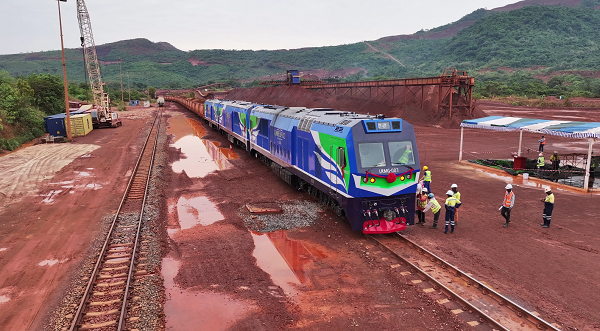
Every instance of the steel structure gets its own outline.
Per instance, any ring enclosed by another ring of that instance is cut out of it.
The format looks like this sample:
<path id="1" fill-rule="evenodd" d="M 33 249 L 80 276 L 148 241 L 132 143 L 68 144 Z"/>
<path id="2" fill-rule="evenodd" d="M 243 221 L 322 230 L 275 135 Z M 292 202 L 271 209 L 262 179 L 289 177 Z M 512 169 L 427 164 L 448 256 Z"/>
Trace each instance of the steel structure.
<path id="1" fill-rule="evenodd" d="M 98 107 L 98 121 L 101 123 L 112 122 L 113 119 L 110 113 L 109 105 L 110 101 L 108 94 L 105 93 L 103 89 L 104 84 L 101 77 L 100 68 L 93 36 L 90 17 L 84 0 L 77 0 L 77 13 L 81 36 L 81 42 L 83 49 L 85 62 L 89 78 L 90 85 L 95 103 Z"/>
<path id="2" fill-rule="evenodd" d="M 207 99 L 218 98 L 224 98 L 227 94 L 233 87 L 228 84 L 222 83 L 215 83 L 209 85 L 201 86 L 194 90 L 196 97 L 201 98 Z M 214 90 L 219 89 L 221 90 Z"/>

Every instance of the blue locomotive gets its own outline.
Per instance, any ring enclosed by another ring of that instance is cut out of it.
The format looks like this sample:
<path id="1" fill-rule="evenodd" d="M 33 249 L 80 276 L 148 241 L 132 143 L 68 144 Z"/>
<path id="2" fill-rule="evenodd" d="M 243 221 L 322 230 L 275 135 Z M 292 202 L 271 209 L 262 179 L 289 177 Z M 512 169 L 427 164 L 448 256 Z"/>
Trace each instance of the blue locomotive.
<path id="1" fill-rule="evenodd" d="M 414 223 L 415 205 L 415 195 L 419 174 L 420 165 L 413 126 L 401 119 L 359 114 L 322 108 L 287 107 L 257 104 L 243 101 L 207 100 L 202 110 L 197 112 L 192 101 L 168 96 L 168 100 L 177 101 L 205 118 L 209 125 L 225 134 L 231 142 L 240 146 L 271 167 L 278 176 L 295 188 L 304 190 L 330 207 L 340 216 L 345 215 L 354 230 L 366 233 L 389 233 L 399 231 Z"/>

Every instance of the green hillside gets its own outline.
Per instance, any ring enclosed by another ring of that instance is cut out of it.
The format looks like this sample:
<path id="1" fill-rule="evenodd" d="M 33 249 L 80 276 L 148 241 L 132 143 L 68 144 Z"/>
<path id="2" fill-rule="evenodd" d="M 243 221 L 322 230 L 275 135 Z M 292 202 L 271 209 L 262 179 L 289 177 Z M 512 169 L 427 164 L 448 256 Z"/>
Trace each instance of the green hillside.
<path id="1" fill-rule="evenodd" d="M 381 52 L 373 51 L 365 42 L 338 46 L 268 51 L 199 50 L 188 52 L 179 50 L 167 43 L 153 43 L 145 39 L 128 40 L 98 46 L 98 55 L 102 63 L 102 77 L 112 87 L 120 83 L 118 60 L 122 58 L 123 81 L 133 87 L 142 88 L 149 86 L 168 88 L 190 87 L 222 80 L 250 80 L 269 75 L 280 74 L 291 68 L 303 70 L 322 69 L 330 71 L 362 67 L 364 75 L 358 74 L 345 79 L 369 79 L 386 77 L 393 78 L 438 75 L 447 67 L 455 67 L 474 75 L 479 83 L 494 81 L 508 84 L 514 75 L 521 77 L 523 82 L 548 85 L 536 77 L 550 79 L 557 71 L 570 70 L 576 77 L 578 71 L 600 71 L 600 55 L 597 51 L 600 44 L 600 11 L 594 9 L 600 2 L 596 0 L 584 0 L 576 7 L 548 6 L 531 6 L 509 11 L 491 11 L 480 9 L 453 23 L 409 36 L 386 37 L 368 43 Z M 60 52 L 53 51 L 0 56 L 0 70 L 6 70 L 12 75 L 27 76 L 32 73 L 61 74 Z M 85 79 L 81 50 L 67 50 L 67 73 L 70 81 L 81 82 Z M 559 85 L 577 85 L 577 78 L 564 77 Z M 403 65 L 389 59 L 383 52 L 390 54 L 400 61 Z M 598 94 L 588 88 L 589 93 Z M 591 87 L 595 82 L 587 82 Z"/>

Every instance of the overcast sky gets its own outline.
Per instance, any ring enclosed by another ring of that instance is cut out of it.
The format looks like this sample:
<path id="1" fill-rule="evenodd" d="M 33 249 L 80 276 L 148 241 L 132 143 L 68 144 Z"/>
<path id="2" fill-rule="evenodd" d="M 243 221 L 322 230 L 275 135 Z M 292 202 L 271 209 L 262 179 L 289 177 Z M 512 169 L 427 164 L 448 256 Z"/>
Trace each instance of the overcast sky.
<path id="1" fill-rule="evenodd" d="M 436 0 L 403 1 L 399 0 L 259 0 L 86 0 L 91 19 L 96 45 L 128 39 L 145 38 L 155 42 L 168 42 L 181 50 L 210 49 L 285 49 L 345 44 L 399 34 L 411 34 L 422 29 L 431 29 L 454 21 L 479 8 L 493 9 L 519 0 L 464 0 L 460 1 Z M 0 54 L 7 54 L 60 49 L 57 0 L 0 0 L 2 15 L 0 22 Z M 75 0 L 61 3 L 65 47 L 74 48 L 80 46 Z"/>

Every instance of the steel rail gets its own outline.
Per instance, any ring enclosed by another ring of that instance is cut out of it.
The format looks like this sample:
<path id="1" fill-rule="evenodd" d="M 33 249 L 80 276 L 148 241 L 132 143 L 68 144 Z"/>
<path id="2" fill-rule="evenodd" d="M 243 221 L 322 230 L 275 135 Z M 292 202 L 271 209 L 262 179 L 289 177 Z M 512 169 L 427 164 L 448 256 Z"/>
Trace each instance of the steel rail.
<path id="1" fill-rule="evenodd" d="M 476 285 L 476 288 L 482 291 L 482 293 L 491 297 L 497 301 L 501 305 L 505 305 L 517 313 L 518 317 L 524 317 L 536 326 L 539 330 L 544 330 L 548 329 L 552 330 L 561 331 L 551 324 L 527 310 L 503 295 L 492 289 L 458 268 L 442 259 L 433 253 L 424 248 L 402 235 L 397 233 L 398 236 L 424 253 L 430 256 L 454 271 L 457 277 L 464 278 Z"/>
<path id="2" fill-rule="evenodd" d="M 430 261 L 437 261 L 443 269 L 452 271 L 456 277 L 465 279 L 470 287 L 480 290 L 483 294 L 491 297 L 501 306 L 505 306 L 516 314 L 519 318 L 524 318 L 540 330 L 552 330 L 561 331 L 549 323 L 533 314 L 504 296 L 485 285 L 463 271 L 407 238 L 398 233 L 396 233 L 400 239 L 405 241 L 411 247 L 419 251 L 421 255 L 425 254 L 429 256 Z M 455 298 L 471 310 L 475 312 L 492 327 L 501 330 L 509 330 L 492 317 L 485 313 L 451 289 L 447 287 L 424 270 L 419 266 L 411 262 L 409 259 L 402 256 L 393 249 L 389 247 L 375 236 L 370 235 L 368 236 L 377 242 L 403 261 L 420 274 L 428 279 L 430 283 L 433 283 L 435 287 L 442 289 L 444 293 Z"/>
<path id="3" fill-rule="evenodd" d="M 82 298 L 70 326 L 69 331 L 77 330 L 77 326 L 83 317 L 83 310 L 87 301 L 91 295 L 91 290 L 100 270 L 100 266 L 107 250 L 108 246 L 117 223 L 118 218 L 125 203 L 133 182 L 148 143 L 152 133 L 152 129 L 151 129 L 139 155 L 121 200 L 118 208 L 113 219 L 102 248 L 99 254 L 86 287 Z M 153 128 L 162 112 L 158 112 L 156 117 L 153 122 L 152 128 Z"/>

